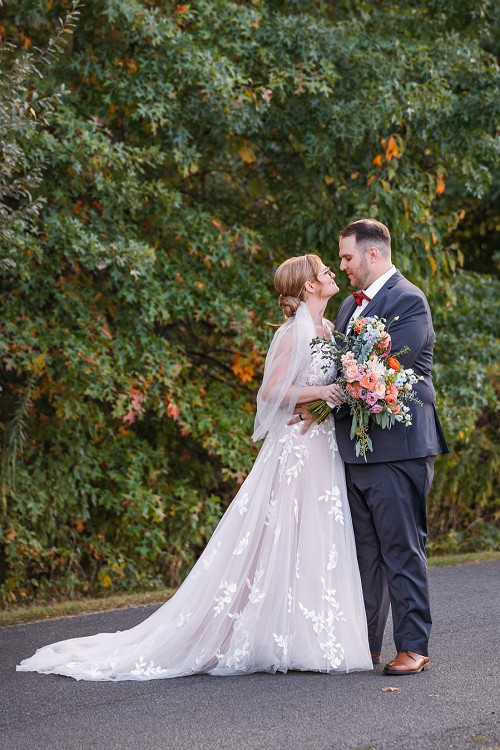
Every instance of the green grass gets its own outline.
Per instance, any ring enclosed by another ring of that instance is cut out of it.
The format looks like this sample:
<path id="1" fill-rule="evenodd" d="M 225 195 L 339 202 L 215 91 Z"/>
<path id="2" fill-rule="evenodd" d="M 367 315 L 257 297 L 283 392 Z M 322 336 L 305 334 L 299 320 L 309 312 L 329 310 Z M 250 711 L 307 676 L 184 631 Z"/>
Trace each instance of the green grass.
<path id="1" fill-rule="evenodd" d="M 10 606 L 6 609 L 0 610 L 0 627 L 3 627 L 61 617 L 81 615 L 127 607 L 158 603 L 163 603 L 173 595 L 176 589 L 166 588 L 154 591 L 130 593 L 78 600 L 69 600 L 58 602 L 41 603 L 23 606 Z"/>
<path id="2" fill-rule="evenodd" d="M 127 607 L 158 603 L 163 603 L 173 595 L 176 589 L 166 588 L 153 591 L 131 593 L 95 598 L 36 604 L 23 606 L 13 606 L 6 609 L 0 610 L 0 627 L 4 627 L 60 617 L 81 615 Z M 429 557 L 429 566 L 444 566 L 488 562 L 500 560 L 500 550 Z"/>
<path id="3" fill-rule="evenodd" d="M 466 564 L 497 561 L 500 560 L 500 550 L 487 550 L 489 551 L 484 551 L 443 555 L 429 556 L 428 562 L 431 567 L 446 566 L 453 566 L 462 564 Z"/>

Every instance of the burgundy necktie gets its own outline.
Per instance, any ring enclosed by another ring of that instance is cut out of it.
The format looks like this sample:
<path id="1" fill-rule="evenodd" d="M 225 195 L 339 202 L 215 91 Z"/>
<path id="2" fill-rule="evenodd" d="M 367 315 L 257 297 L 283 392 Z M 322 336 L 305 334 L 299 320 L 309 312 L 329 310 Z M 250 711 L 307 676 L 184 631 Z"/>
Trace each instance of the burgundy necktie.
<path id="1" fill-rule="evenodd" d="M 370 298 L 366 295 L 364 291 L 357 291 L 352 293 L 357 305 L 361 307 L 363 300 L 371 301 L 371 298 Z"/>

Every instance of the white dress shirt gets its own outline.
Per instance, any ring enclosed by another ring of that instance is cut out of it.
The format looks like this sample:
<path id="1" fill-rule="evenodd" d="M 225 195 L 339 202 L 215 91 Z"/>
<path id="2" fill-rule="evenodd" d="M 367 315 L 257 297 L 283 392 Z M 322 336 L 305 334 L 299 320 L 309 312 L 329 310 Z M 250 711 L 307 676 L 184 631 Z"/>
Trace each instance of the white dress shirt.
<path id="1" fill-rule="evenodd" d="M 364 292 L 372 301 L 376 295 L 392 275 L 397 272 L 397 268 L 393 265 L 391 268 L 375 280 Z M 361 305 L 357 306 L 349 320 L 356 320 L 362 313 L 369 303 L 369 300 L 364 299 Z"/>

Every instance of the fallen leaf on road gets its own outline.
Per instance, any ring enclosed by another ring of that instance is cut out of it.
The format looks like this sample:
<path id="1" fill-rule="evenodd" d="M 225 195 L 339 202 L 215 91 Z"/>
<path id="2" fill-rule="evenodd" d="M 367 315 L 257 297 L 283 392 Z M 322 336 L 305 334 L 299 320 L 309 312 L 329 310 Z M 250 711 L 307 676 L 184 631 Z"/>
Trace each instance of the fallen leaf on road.
<path id="1" fill-rule="evenodd" d="M 393 687 L 387 686 L 389 687 L 385 687 L 381 688 L 381 691 L 384 692 L 396 692 L 400 690 L 400 688 Z"/>

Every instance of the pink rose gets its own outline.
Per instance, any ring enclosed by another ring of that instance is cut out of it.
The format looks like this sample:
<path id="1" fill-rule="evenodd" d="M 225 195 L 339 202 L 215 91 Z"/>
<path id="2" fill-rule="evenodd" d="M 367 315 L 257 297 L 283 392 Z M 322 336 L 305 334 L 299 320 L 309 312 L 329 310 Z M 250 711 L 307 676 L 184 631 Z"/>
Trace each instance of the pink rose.
<path id="1" fill-rule="evenodd" d="M 386 391 L 384 382 L 380 381 L 378 381 L 374 388 L 374 392 L 377 396 L 379 398 L 383 398 L 385 395 L 385 391 Z"/>
<path id="2" fill-rule="evenodd" d="M 379 413 L 382 411 L 384 407 L 383 406 L 379 404 L 376 404 L 371 407 L 370 412 L 374 414 Z"/>

